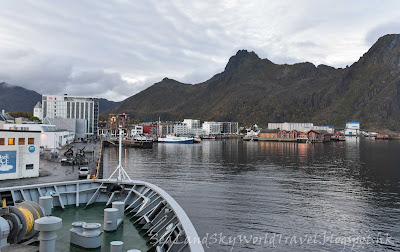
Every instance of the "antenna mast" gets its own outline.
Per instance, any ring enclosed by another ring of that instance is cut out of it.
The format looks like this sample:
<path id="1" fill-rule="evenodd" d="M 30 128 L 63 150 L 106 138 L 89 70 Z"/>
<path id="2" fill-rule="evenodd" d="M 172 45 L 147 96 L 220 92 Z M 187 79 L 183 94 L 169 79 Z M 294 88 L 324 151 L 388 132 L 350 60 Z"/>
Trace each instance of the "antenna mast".
<path id="1" fill-rule="evenodd" d="M 122 125 L 119 125 L 119 163 L 117 167 L 108 179 L 108 181 L 112 178 L 117 171 L 118 171 L 118 174 L 117 181 L 121 181 L 124 179 L 128 179 L 130 182 L 131 180 L 129 176 L 126 172 L 122 166 L 122 129 Z"/>

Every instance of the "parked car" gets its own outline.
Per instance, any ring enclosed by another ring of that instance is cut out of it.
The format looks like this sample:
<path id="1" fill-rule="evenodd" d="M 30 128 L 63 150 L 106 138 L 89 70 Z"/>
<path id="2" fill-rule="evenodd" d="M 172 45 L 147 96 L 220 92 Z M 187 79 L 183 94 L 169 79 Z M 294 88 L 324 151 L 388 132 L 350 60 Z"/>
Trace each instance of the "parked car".
<path id="1" fill-rule="evenodd" d="M 85 177 L 85 178 L 90 174 L 89 172 L 89 168 L 87 167 L 80 167 L 78 173 L 79 177 L 82 178 L 80 177 Z"/>
<path id="2" fill-rule="evenodd" d="M 75 161 L 74 158 L 65 158 L 61 160 L 61 165 L 75 165 Z"/>

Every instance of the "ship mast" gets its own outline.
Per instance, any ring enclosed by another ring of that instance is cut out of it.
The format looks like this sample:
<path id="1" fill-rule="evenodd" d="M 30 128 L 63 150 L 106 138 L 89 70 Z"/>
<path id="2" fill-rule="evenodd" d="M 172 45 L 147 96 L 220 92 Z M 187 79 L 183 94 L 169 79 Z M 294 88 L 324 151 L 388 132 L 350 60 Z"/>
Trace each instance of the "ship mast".
<path id="1" fill-rule="evenodd" d="M 130 182 L 131 180 L 129 176 L 126 172 L 122 166 L 122 129 L 122 125 L 120 125 L 119 128 L 119 163 L 117 167 L 108 179 L 108 181 L 112 178 L 117 171 L 118 171 L 118 174 L 117 181 L 121 181 L 124 179 L 128 179 Z"/>

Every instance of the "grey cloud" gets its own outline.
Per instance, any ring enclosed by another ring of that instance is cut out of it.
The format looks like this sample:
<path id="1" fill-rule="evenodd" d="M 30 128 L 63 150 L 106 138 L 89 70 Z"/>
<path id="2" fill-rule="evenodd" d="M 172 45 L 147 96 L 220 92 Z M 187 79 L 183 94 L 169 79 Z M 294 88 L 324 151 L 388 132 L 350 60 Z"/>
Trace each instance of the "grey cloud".
<path id="1" fill-rule="evenodd" d="M 400 22 L 390 22 L 382 24 L 381 24 L 373 28 L 366 34 L 365 39 L 368 44 L 371 45 L 377 41 L 379 37 L 380 37 L 387 34 L 398 33 L 400 32 Z"/>
<path id="2" fill-rule="evenodd" d="M 308 48 L 310 47 L 312 48 L 319 47 L 318 44 L 314 43 L 316 42 L 308 41 L 300 41 L 302 42 L 298 42 L 294 43 L 294 45 L 300 47 L 304 47 Z"/>
<path id="3" fill-rule="evenodd" d="M 386 12 L 371 12 L 368 16 L 358 8 L 358 4 L 347 4 L 348 0 L 330 4 L 340 7 L 331 11 L 326 8 L 326 4 L 313 1 L 280 2 L 250 1 L 167 1 L 60 1 L 22 1 L 5 0 L 0 2 L 1 13 L 0 22 L 0 77 L 13 84 L 18 85 L 44 93 L 72 93 L 82 95 L 94 95 L 115 100 L 121 100 L 142 90 L 166 77 L 187 83 L 198 83 L 204 81 L 223 70 L 230 57 L 240 49 L 246 49 L 255 53 L 276 63 L 293 63 L 307 61 L 329 64 L 327 55 L 336 55 L 332 63 L 356 61 L 362 52 L 353 59 L 340 49 L 347 44 L 336 45 L 340 40 L 331 39 L 355 34 L 351 39 L 357 42 L 361 34 L 365 35 L 365 28 L 375 24 L 374 18 L 379 18 L 388 24 L 397 17 L 396 2 L 387 1 Z M 371 37 L 378 36 L 384 29 L 377 29 L 380 32 L 370 31 Z M 377 5 L 365 3 L 372 9 Z M 348 31 L 349 26 L 355 31 Z M 357 25 L 353 23 L 361 19 Z M 345 25 L 352 22 L 352 26 Z"/>

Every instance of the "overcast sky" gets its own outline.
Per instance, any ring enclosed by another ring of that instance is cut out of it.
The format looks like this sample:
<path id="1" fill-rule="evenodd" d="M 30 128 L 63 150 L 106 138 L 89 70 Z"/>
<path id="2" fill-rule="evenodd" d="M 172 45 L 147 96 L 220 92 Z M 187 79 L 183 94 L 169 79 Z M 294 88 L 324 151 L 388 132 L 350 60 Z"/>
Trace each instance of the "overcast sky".
<path id="1" fill-rule="evenodd" d="M 202 82 L 223 70 L 230 57 L 240 49 L 246 49 L 279 64 L 309 61 L 316 65 L 325 64 L 336 67 L 344 67 L 358 60 L 380 36 L 389 33 L 400 33 L 400 1 L 368 1 L 364 0 L 326 1 L 279 0 L 269 1 L 210 1 L 198 0 L 164 1 L 160 0 L 148 1 L 121 0 L 117 1 L 50 1 L 32 0 L 28 1 L 0 0 L 0 80 L 34 90 L 42 94 L 62 94 L 95 96 L 120 101 L 135 94 L 166 77 L 193 84 Z"/>

